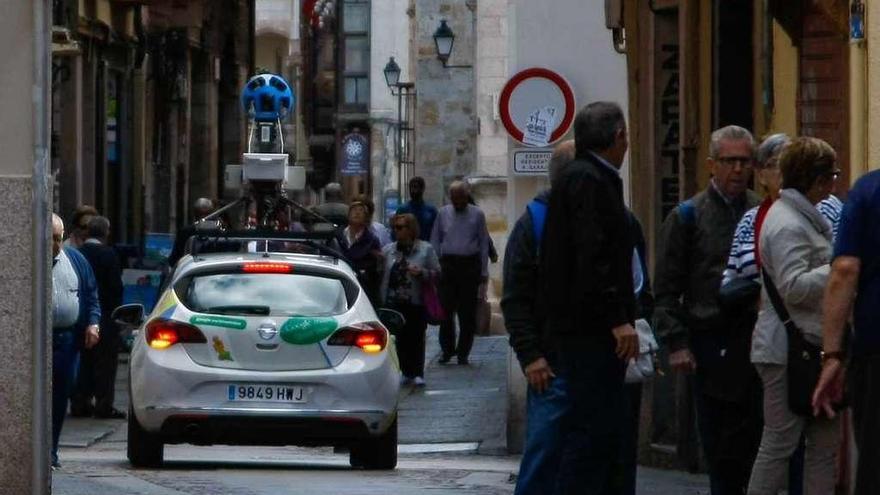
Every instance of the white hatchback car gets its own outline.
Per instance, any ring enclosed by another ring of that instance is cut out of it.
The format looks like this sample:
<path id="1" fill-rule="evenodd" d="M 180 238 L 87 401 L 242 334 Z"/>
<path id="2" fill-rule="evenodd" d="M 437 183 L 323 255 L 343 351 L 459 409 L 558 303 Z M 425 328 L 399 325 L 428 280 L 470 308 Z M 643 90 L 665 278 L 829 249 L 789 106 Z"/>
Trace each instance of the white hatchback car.
<path id="1" fill-rule="evenodd" d="M 198 445 L 330 445 L 350 448 L 351 466 L 372 469 L 394 469 L 397 459 L 397 412 L 400 374 L 394 344 L 387 327 L 403 324 L 398 313 L 379 310 L 387 324 L 382 324 L 348 264 L 333 257 L 313 254 L 266 253 L 216 253 L 183 258 L 153 311 L 143 322 L 131 352 L 130 369 L 131 404 L 128 416 L 128 458 L 134 466 L 159 466 L 163 461 L 164 444 L 186 443 Z M 114 318 L 130 324 L 143 320 L 143 309 L 131 304 L 117 309 Z"/>

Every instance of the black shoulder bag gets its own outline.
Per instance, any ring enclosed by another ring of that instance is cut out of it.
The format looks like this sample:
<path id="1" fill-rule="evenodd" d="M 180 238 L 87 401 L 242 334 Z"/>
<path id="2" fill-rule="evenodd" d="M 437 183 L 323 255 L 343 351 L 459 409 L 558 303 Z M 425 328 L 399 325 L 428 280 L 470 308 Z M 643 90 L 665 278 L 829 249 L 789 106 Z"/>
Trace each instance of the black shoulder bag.
<path id="1" fill-rule="evenodd" d="M 817 385 L 822 369 L 821 356 L 822 348 L 806 340 L 801 330 L 792 320 L 775 285 L 765 269 L 761 269 L 765 288 L 774 309 L 786 328 L 788 338 L 787 365 L 788 404 L 791 411 L 799 416 L 812 416 L 812 397 Z"/>

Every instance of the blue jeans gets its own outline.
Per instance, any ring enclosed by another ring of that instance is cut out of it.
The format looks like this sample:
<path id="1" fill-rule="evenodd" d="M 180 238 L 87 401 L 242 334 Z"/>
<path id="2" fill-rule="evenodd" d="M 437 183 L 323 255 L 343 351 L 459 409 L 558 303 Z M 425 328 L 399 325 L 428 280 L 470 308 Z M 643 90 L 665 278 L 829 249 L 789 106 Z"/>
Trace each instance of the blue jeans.
<path id="1" fill-rule="evenodd" d="M 58 459 L 57 453 L 60 435 L 67 410 L 68 402 L 76 382 L 76 375 L 78 366 L 79 354 L 74 331 L 69 330 L 65 331 L 54 331 L 53 336 L 52 408 L 52 460 L 54 464 Z"/>
<path id="2" fill-rule="evenodd" d="M 528 386 L 527 407 L 527 423 L 526 440 L 514 495 L 544 495 L 555 485 L 561 456 L 561 449 L 563 434 L 563 421 L 570 408 L 565 378 L 558 376 L 551 381 L 548 389 L 543 393 L 538 393 Z"/>
<path id="3" fill-rule="evenodd" d="M 562 495 L 605 495 L 619 491 L 614 478 L 620 473 L 620 450 L 621 410 L 623 406 L 625 364 L 615 355 L 615 342 L 610 332 L 600 332 L 596 334 L 560 339 L 556 350 L 559 362 L 558 376 L 564 377 L 568 387 L 570 411 L 563 422 L 564 436 L 555 493 Z"/>

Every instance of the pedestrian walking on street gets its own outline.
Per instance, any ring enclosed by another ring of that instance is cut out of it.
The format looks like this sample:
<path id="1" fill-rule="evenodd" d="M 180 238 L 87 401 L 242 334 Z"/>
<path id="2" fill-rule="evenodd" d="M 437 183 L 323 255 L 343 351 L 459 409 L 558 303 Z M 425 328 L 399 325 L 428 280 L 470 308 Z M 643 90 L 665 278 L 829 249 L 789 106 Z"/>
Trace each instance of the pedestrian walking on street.
<path id="1" fill-rule="evenodd" d="M 327 184 L 324 189 L 324 202 L 314 207 L 313 211 L 327 220 L 337 226 L 338 232 L 345 228 L 348 224 L 349 205 L 343 201 L 343 193 L 341 185 L 335 182 Z"/>
<path id="2" fill-rule="evenodd" d="M 618 174 L 628 147 L 625 117 L 617 104 L 597 101 L 579 111 L 574 122 L 576 159 L 567 165 L 552 185 L 544 235 L 540 247 L 538 295 L 542 327 L 557 364 L 553 371 L 566 385 L 571 410 L 564 420 L 564 437 L 554 493 L 569 494 L 603 494 L 612 489 L 620 452 L 620 411 L 623 406 L 625 364 L 639 353 L 638 337 L 633 326 L 636 316 L 632 266 L 634 243 L 629 217 L 623 200 L 623 182 Z"/>
<path id="3" fill-rule="evenodd" d="M 824 296 L 823 309 L 824 318 L 822 328 L 823 340 L 822 373 L 813 396 L 813 415 L 835 417 L 835 404 L 843 399 L 844 377 L 847 382 L 847 396 L 851 401 L 853 430 L 858 457 L 855 473 L 854 495 L 872 495 L 880 493 L 880 385 L 880 331 L 876 328 L 880 317 L 880 232 L 876 227 L 880 214 L 880 171 L 872 171 L 858 180 L 850 191 L 842 214 L 839 232 L 835 244 L 830 276 Z M 852 314 L 853 331 L 851 337 L 845 329 Z"/>
<path id="4" fill-rule="evenodd" d="M 98 215 L 98 211 L 95 207 L 88 205 L 80 205 L 75 210 L 70 219 L 70 230 L 68 239 L 64 243 L 64 247 L 70 247 L 79 248 L 87 238 L 88 226 L 89 220 L 94 216 Z"/>
<path id="5" fill-rule="evenodd" d="M 111 317 L 113 310 L 122 304 L 123 292 L 121 264 L 115 250 L 108 245 L 110 226 L 109 220 L 102 216 L 93 216 L 88 225 L 88 237 L 79 250 L 89 263 L 96 278 L 100 306 L 102 318 L 100 324 L 101 338 L 94 348 L 83 351 L 81 358 L 76 390 L 71 401 L 71 416 L 93 416 L 98 418 L 125 419 L 125 413 L 114 408 L 115 389 L 120 339 L 120 330 Z"/>
<path id="6" fill-rule="evenodd" d="M 392 242 L 392 236 L 388 228 L 381 223 L 375 220 L 375 204 L 372 199 L 365 195 L 360 195 L 355 198 L 355 202 L 361 202 L 367 207 L 368 213 L 369 231 L 379 240 L 380 246 L 384 247 Z"/>
<path id="7" fill-rule="evenodd" d="M 353 202 L 349 208 L 347 225 L 343 230 L 339 240 L 343 253 L 351 263 L 361 285 L 373 305 L 377 306 L 379 301 L 380 265 L 382 258 L 381 247 L 379 241 L 372 233 L 369 228 L 369 215 L 367 206 L 360 202 Z"/>
<path id="8" fill-rule="evenodd" d="M 398 208 L 396 214 L 402 214 L 406 213 L 413 214 L 419 223 L 420 239 L 424 241 L 430 241 L 433 229 L 433 225 L 437 216 L 437 209 L 424 201 L 424 194 L 426 186 L 425 179 L 419 176 L 415 176 L 410 179 L 408 186 L 409 188 L 410 200 Z"/>
<path id="9" fill-rule="evenodd" d="M 441 208 L 433 227 L 431 242 L 440 258 L 441 270 L 440 294 L 447 317 L 440 327 L 439 338 L 442 351 L 441 364 L 446 364 L 456 355 L 460 365 L 467 365 L 476 329 L 476 314 L 479 286 L 488 279 L 488 232 L 484 213 L 477 207 L 468 203 L 470 192 L 466 182 L 456 181 L 449 186 L 450 204 Z M 455 318 L 457 314 L 459 329 L 458 341 L 456 346 Z"/>
<path id="10" fill-rule="evenodd" d="M 761 415 L 760 382 L 749 359 L 751 325 L 746 329 L 724 317 L 719 301 L 719 287 L 736 227 L 744 213 L 759 204 L 759 198 L 747 188 L 754 162 L 755 142 L 750 132 L 740 126 L 728 126 L 712 132 L 708 162 L 712 177 L 706 189 L 673 209 L 664 221 L 659 235 L 654 288 L 656 296 L 655 321 L 657 334 L 670 350 L 669 365 L 674 370 L 693 374 L 698 427 L 708 466 L 713 495 L 742 494 L 746 488 L 761 435 Z"/>
<path id="11" fill-rule="evenodd" d="M 784 187 L 779 198 L 767 212 L 758 237 L 761 268 L 765 276 L 761 310 L 753 337 L 753 351 L 763 357 L 755 364 L 763 382 L 764 396 L 764 426 L 760 448 L 753 469 L 748 493 L 756 495 L 775 495 L 786 486 L 789 460 L 804 434 L 806 442 L 804 494 L 825 494 L 834 492 L 836 480 L 836 457 L 840 442 L 839 420 L 823 417 L 811 418 L 800 415 L 790 407 L 789 395 L 792 381 L 807 378 L 790 375 L 788 352 L 793 338 L 804 339 L 817 345 L 821 342 L 822 307 L 821 302 L 830 270 L 832 226 L 815 206 L 828 196 L 834 188 L 836 154 L 828 144 L 816 138 L 803 137 L 795 139 L 781 154 L 780 165 Z M 789 332 L 783 322 L 790 319 L 798 329 Z"/>
<path id="12" fill-rule="evenodd" d="M 99 342 L 99 326 L 101 315 L 95 278 L 87 260 L 74 248 L 62 247 L 64 228 L 63 220 L 54 213 L 52 219 L 53 235 L 52 239 L 53 257 L 52 280 L 52 321 L 53 325 L 52 368 L 52 435 L 51 462 L 53 468 L 60 467 L 58 456 L 58 445 L 70 397 L 75 384 L 80 350 L 93 348 Z"/>
<path id="13" fill-rule="evenodd" d="M 393 217 L 391 223 L 397 240 L 383 248 L 384 266 L 381 288 L 383 305 L 398 311 L 404 316 L 406 323 L 396 334 L 396 347 L 404 383 L 424 387 L 425 340 L 427 325 L 426 311 L 424 297 L 426 284 L 435 284 L 440 272 L 440 265 L 432 244 L 419 239 L 419 226 L 414 214 L 398 214 Z"/>
<path id="14" fill-rule="evenodd" d="M 528 382 L 527 399 L 527 427 L 525 443 L 514 495 L 540 495 L 550 492 L 557 479 L 563 435 L 563 419 L 570 409 L 567 391 L 563 379 L 554 372 L 555 361 L 551 343 L 545 339 L 542 316 L 538 309 L 538 294 L 535 289 L 539 282 L 539 248 L 543 235 L 550 194 L 550 189 L 542 192 L 531 201 L 512 229 L 506 246 L 503 271 L 503 292 L 501 307 L 510 342 Z M 568 140 L 555 147 L 549 165 L 549 176 L 552 185 L 562 168 L 575 158 L 575 140 Z"/>

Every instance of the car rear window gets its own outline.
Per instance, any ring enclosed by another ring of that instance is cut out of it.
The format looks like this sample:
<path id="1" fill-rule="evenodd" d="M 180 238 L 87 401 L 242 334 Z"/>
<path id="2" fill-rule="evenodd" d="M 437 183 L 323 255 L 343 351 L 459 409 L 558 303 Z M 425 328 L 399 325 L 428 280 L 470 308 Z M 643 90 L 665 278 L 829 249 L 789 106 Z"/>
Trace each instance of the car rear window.
<path id="1" fill-rule="evenodd" d="M 175 290 L 182 303 L 191 311 L 213 314 L 300 316 L 330 316 L 342 314 L 349 309 L 350 287 L 346 287 L 346 281 L 341 279 L 314 275 L 290 274 L 206 273 L 186 277 L 175 285 Z"/>

